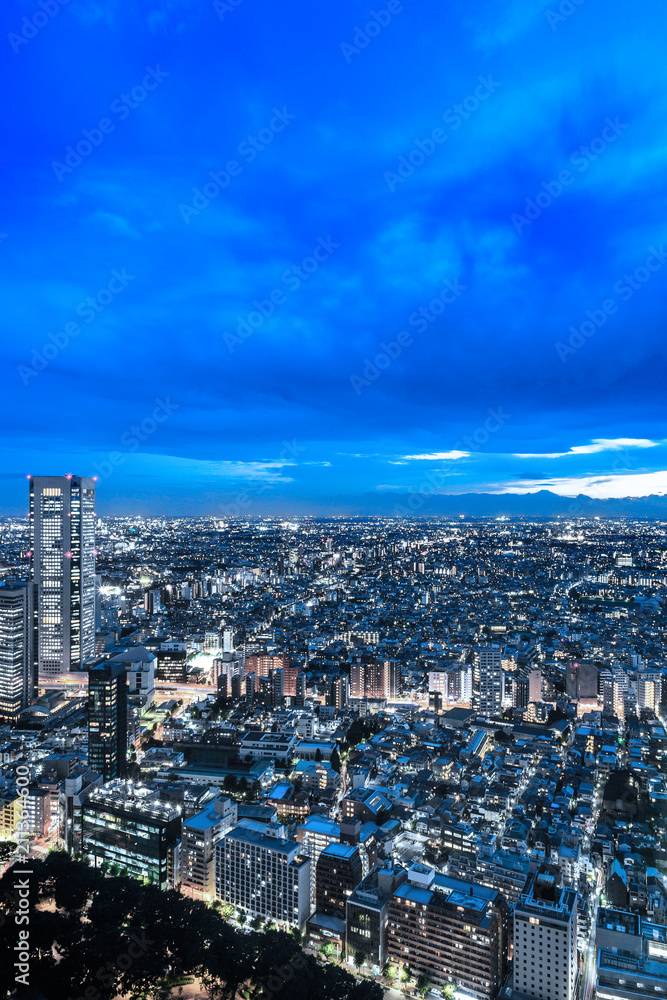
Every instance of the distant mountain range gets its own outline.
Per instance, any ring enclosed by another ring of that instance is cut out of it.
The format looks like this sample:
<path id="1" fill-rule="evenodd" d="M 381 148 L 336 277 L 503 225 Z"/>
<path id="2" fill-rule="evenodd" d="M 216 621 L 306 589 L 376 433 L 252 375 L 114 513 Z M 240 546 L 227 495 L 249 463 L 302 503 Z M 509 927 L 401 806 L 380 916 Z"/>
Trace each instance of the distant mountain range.
<path id="1" fill-rule="evenodd" d="M 574 498 L 560 496 L 549 491 L 543 490 L 536 493 L 523 495 L 513 494 L 468 493 L 456 495 L 425 496 L 394 492 L 369 492 L 358 498 L 340 497 L 331 501 L 331 511 L 351 515 L 440 516 L 517 517 L 577 517 L 626 517 L 667 519 L 667 496 L 652 495 L 646 497 L 597 500 L 581 494 Z M 321 506 L 330 506 L 326 502 Z"/>

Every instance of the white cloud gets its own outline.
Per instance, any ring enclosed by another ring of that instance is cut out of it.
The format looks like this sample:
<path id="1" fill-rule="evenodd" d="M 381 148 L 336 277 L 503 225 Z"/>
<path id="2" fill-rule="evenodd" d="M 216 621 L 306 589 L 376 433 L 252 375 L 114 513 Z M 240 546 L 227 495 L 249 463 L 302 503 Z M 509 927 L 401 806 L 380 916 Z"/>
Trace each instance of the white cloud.
<path id="1" fill-rule="evenodd" d="M 618 439 L 595 439 L 589 445 L 574 446 L 565 452 L 549 453 L 517 453 L 512 457 L 521 458 L 559 458 L 568 456 L 594 454 L 602 452 L 623 450 L 627 448 L 649 448 L 658 446 L 659 442 L 655 442 L 648 439 L 616 438 Z"/>
<path id="2" fill-rule="evenodd" d="M 471 453 L 466 451 L 453 450 L 446 452 L 440 452 L 401 456 L 406 460 L 413 461 L 427 461 L 454 460 L 469 457 Z"/>
<path id="3" fill-rule="evenodd" d="M 533 480 L 504 484 L 490 492 L 503 493 L 528 494 L 548 490 L 561 496 L 570 497 L 583 494 L 596 499 L 618 499 L 628 497 L 638 497 L 667 494 L 667 470 L 653 472 L 606 476 L 568 477 L 547 479 L 537 482 Z"/>

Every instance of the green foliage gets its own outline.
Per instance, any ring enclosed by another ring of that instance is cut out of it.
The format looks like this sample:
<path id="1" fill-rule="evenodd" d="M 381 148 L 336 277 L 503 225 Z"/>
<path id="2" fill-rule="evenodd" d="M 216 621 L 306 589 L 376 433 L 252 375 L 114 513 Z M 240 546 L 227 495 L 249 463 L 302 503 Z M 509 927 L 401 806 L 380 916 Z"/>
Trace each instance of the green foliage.
<path id="1" fill-rule="evenodd" d="M 272 930 L 262 933 L 238 929 L 211 906 L 178 893 L 144 885 L 137 879 L 105 876 L 103 872 L 56 851 L 40 861 L 31 860 L 29 880 L 30 914 L 30 994 L 45 1000 L 84 996 L 91 985 L 95 990 L 95 1000 L 111 1000 L 118 996 L 131 996 L 141 1000 L 162 1000 L 191 977 L 200 980 L 207 995 L 218 1000 L 231 1000 L 240 994 L 253 999 L 261 995 L 267 981 L 280 969 L 294 969 L 284 996 L 292 1000 L 382 1000 L 382 987 L 373 981 L 360 982 L 336 964 L 323 965 L 301 951 L 294 935 Z M 16 872 L 11 868 L 0 882 L 0 969 L 10 969 L 15 959 L 16 927 L 10 916 Z M 7 998 L 14 979 L 5 975 L 0 982 L 0 998 Z"/>
<path id="2" fill-rule="evenodd" d="M 430 982 L 425 975 L 422 974 L 418 976 L 416 986 L 419 993 L 421 997 L 425 997 L 430 987 Z"/>

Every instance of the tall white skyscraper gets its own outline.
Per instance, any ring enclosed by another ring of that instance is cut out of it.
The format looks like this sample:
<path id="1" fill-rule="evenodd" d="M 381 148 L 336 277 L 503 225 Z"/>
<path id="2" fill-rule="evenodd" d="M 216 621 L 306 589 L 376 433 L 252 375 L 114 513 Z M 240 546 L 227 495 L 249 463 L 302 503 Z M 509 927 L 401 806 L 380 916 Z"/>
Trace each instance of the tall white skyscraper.
<path id="1" fill-rule="evenodd" d="M 537 1000 L 575 1000 L 577 992 L 578 966 L 577 937 L 577 893 L 572 889 L 558 885 L 559 871 L 544 864 L 530 879 L 515 907 L 514 916 L 514 964 L 513 981 L 514 989 L 522 995 Z"/>
<path id="2" fill-rule="evenodd" d="M 31 702 L 34 690 L 32 635 L 33 589 L 31 583 L 21 585 L 0 587 L 0 721 L 15 721 L 22 710 Z"/>
<path id="3" fill-rule="evenodd" d="M 47 677 L 82 668 L 84 662 L 95 655 L 95 483 L 93 479 L 68 475 L 60 477 L 30 477 L 30 527 L 31 571 L 35 589 L 33 620 L 33 634 L 35 666 L 41 676 Z"/>
<path id="4" fill-rule="evenodd" d="M 484 716 L 500 718 L 502 709 L 502 665 L 501 650 L 498 644 L 486 643 L 480 645 L 477 651 L 477 666 L 479 673 L 479 700 L 478 711 Z"/>

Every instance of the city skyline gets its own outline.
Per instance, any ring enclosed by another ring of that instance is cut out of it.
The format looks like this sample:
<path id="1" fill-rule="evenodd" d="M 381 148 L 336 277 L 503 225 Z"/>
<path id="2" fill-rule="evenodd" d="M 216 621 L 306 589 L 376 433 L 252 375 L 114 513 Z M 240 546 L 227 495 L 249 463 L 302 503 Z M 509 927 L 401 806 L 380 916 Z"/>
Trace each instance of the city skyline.
<path id="1" fill-rule="evenodd" d="M 101 513 L 210 513 L 248 493 L 254 509 L 336 512 L 365 497 L 417 489 L 429 474 L 439 493 L 540 491 L 597 497 L 664 495 L 667 485 L 667 430 L 660 406 L 664 376 L 665 229 L 662 208 L 665 68 L 659 45 L 664 12 L 642 0 L 630 24 L 619 2 L 607 4 L 604 19 L 595 5 L 493 4 L 483 11 L 393 2 L 372 13 L 350 3 L 317 12 L 297 1 L 286 18 L 266 1 L 200 5 L 174 0 L 142 16 L 115 5 L 65 5 L 42 26 L 17 10 L 4 14 L 9 51 L 0 73 L 23 98 L 5 111 L 9 141 L 22 151 L 4 161 L 9 193 L 0 225 L 6 307 L 4 420 L 6 432 L 0 499 L 4 513 L 21 514 L 23 475 L 76 473 L 101 478 Z M 71 419 L 67 398 L 76 398 L 81 419 Z"/>

